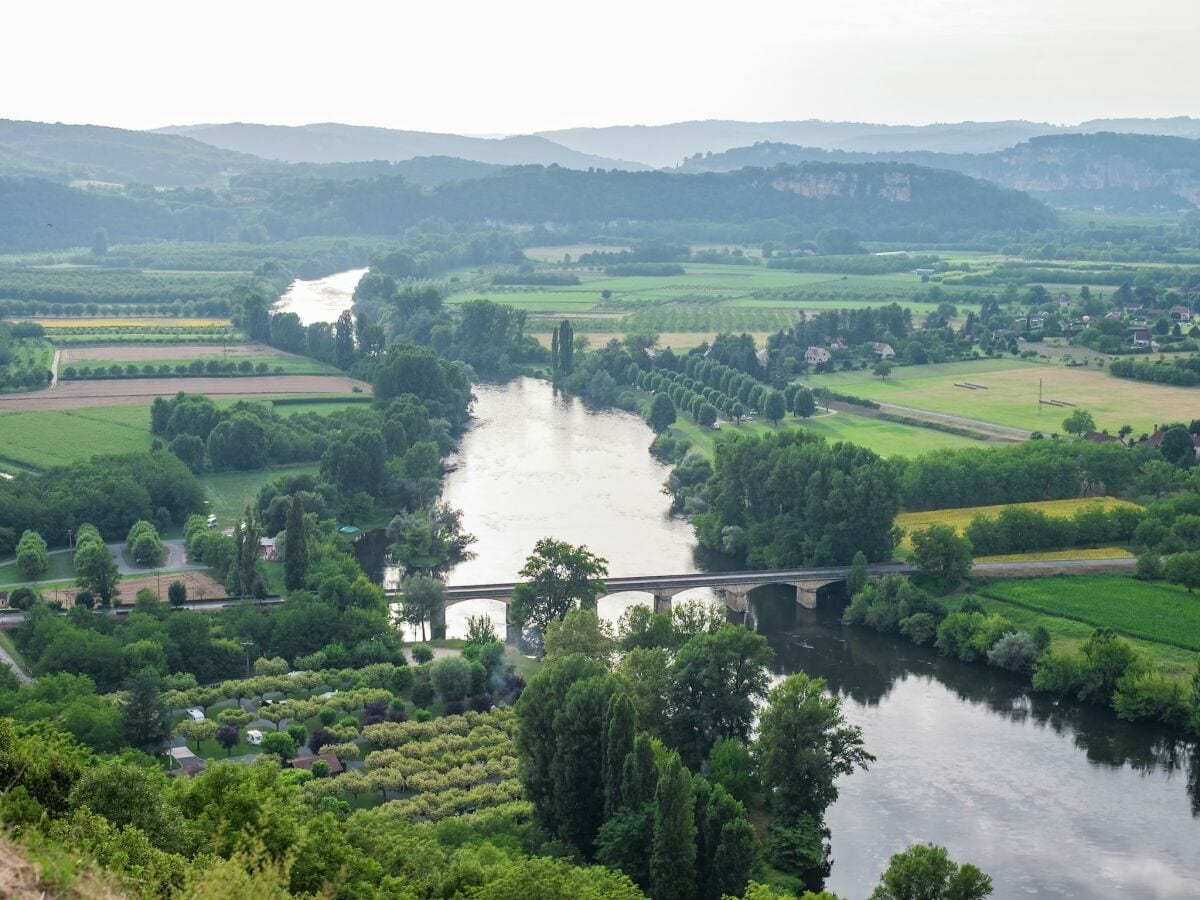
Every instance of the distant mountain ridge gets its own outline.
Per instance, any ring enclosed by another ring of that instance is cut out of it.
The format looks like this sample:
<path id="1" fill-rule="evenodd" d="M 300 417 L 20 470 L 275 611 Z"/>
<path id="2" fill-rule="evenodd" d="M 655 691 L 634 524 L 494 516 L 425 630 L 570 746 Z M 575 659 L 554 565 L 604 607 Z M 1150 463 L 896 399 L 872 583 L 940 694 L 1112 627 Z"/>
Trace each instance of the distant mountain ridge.
<path id="1" fill-rule="evenodd" d="M 915 151 L 861 153 L 766 142 L 717 154 L 698 155 L 686 160 L 676 171 L 691 174 L 734 171 L 746 167 L 768 168 L 814 161 L 850 163 L 899 162 L 952 170 L 1041 197 L 1059 205 L 1089 208 L 1103 205 L 1125 209 L 1175 208 L 1200 205 L 1200 140 L 1171 136 L 1104 133 L 1036 136 L 1011 148 L 987 154 L 950 154 Z"/>
<path id="2" fill-rule="evenodd" d="M 346 163 L 373 160 L 402 161 L 418 157 L 441 156 L 499 165 L 539 164 L 578 169 L 596 168 L 636 170 L 651 168 L 643 163 L 610 158 L 570 149 L 544 137 L 534 135 L 488 138 L 329 123 L 294 126 L 265 125 L 250 123 L 227 123 L 166 127 L 153 133 L 188 137 L 227 150 L 290 163 Z"/>
<path id="3" fill-rule="evenodd" d="M 1053 134 L 1120 132 L 1200 138 L 1200 119 L 1177 117 L 1173 118 L 1099 119 L 1068 126 L 1022 120 L 899 125 L 811 120 L 755 123 L 730 120 L 699 120 L 662 125 L 590 127 L 543 131 L 536 134 L 575 150 L 610 157 L 639 160 L 655 167 L 672 167 L 695 153 L 715 153 L 763 142 L 777 142 L 822 149 L 867 152 L 921 151 L 947 153 L 989 153 L 1007 148 L 1037 136 Z"/>

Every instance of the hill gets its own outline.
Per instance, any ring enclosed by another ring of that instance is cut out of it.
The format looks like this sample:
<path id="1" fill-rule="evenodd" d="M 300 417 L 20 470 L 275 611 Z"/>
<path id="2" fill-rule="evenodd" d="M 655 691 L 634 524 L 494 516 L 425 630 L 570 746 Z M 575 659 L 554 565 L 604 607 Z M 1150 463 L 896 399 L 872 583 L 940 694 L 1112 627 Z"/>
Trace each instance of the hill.
<path id="1" fill-rule="evenodd" d="M 221 149 L 181 136 L 89 125 L 69 125 L 0 119 L 0 175 L 33 175 L 60 181 L 96 181 L 123 184 L 133 182 L 163 186 L 213 186 L 221 184 L 230 174 L 263 167 L 263 160 Z"/>
<path id="2" fill-rule="evenodd" d="M 1174 208 L 1200 204 L 1200 141 L 1181 137 L 1106 133 L 1038 136 L 1005 150 L 986 154 L 949 154 L 918 151 L 869 153 L 835 151 L 770 142 L 687 158 L 677 171 L 691 174 L 734 171 L 748 166 L 765 168 L 816 161 L 862 164 L 883 161 L 916 164 L 952 170 L 1036 195 L 1058 205 L 1088 209 L 1098 206 L 1127 210 L 1143 210 L 1159 207 Z"/>
<path id="3" fill-rule="evenodd" d="M 310 178 L 265 178 L 251 190 L 239 184 L 230 191 L 81 190 L 38 179 L 0 179 L 0 250 L 87 245 L 95 228 L 106 227 L 111 242 L 166 238 L 178 240 L 236 239 L 240 226 L 261 224 L 271 238 L 340 234 L 396 235 L 427 218 L 457 224 L 528 227 L 575 225 L 600 228 L 610 223 L 705 223 L 705 227 L 767 223 L 763 231 L 797 230 L 812 238 L 822 228 L 840 226 L 854 229 L 862 238 L 882 240 L 943 240 L 1041 229 L 1057 223 L 1051 210 L 1025 195 L 953 172 L 891 163 L 865 164 L 807 163 L 797 166 L 698 175 L 610 170 L 577 171 L 556 166 L 509 167 L 483 178 L 445 182 L 427 189 L 394 175 L 344 181 Z"/>
<path id="4" fill-rule="evenodd" d="M 169 127 L 158 130 L 160 134 L 189 137 L 223 149 L 291 163 L 346 163 L 373 160 L 396 162 L 417 157 L 442 156 L 500 165 L 540 164 L 582 169 L 595 167 L 608 168 L 643 169 L 647 166 L 569 149 L 544 137 L 528 135 L 499 138 L 485 138 L 330 123 L 299 126 L 282 126 L 245 123 L 228 123 Z"/>
<path id="5" fill-rule="evenodd" d="M 1200 138 L 1200 120 L 1180 117 L 1168 119 L 1093 120 L 1068 127 L 1027 121 L 941 123 L 915 126 L 809 120 L 759 123 L 722 120 L 693 121 L 654 126 L 619 126 L 543 131 L 539 135 L 580 152 L 641 161 L 657 167 L 675 166 L 681 159 L 699 153 L 714 153 L 767 141 L 817 148 L 868 153 L 914 151 L 979 154 L 998 151 L 1040 135 L 1113 131 Z"/>

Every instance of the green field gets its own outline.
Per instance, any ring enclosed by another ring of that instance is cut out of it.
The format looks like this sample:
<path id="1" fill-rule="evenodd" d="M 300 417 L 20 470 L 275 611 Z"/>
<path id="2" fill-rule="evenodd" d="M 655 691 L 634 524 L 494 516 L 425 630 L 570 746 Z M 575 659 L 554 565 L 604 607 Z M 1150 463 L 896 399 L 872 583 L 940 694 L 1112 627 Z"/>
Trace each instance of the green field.
<path id="1" fill-rule="evenodd" d="M 1200 652 L 1200 597 L 1179 586 L 1160 582 L 1143 582 L 1120 576 L 1060 577 L 999 582 L 981 591 L 987 596 L 1042 613 L 1073 619 L 1097 627 L 1110 627 L 1129 636 Z"/>
<path id="2" fill-rule="evenodd" d="M 349 409 L 368 409 L 370 404 L 369 398 L 358 402 L 347 400 L 340 402 L 325 402 L 273 403 L 274 412 L 279 415 L 286 416 L 311 413 L 320 414 L 328 414 Z"/>
<path id="3" fill-rule="evenodd" d="M 33 580 L 40 582 L 55 582 L 73 579 L 75 575 L 71 553 L 52 551 L 48 554 L 49 566 L 46 572 Z M 15 560 L 0 565 L 0 586 L 7 586 L 19 584 L 30 580 L 17 569 Z"/>
<path id="4" fill-rule="evenodd" d="M 1195 389 L 1137 382 L 1113 377 L 1097 367 L 1067 367 L 1005 359 L 931 365 L 897 367 L 888 379 L 878 379 L 868 370 L 805 377 L 806 383 L 877 401 L 955 415 L 1048 434 L 1063 431 L 1063 420 L 1075 407 L 1090 410 L 1099 428 L 1115 433 L 1124 424 L 1132 425 L 1135 435 L 1153 430 L 1154 424 L 1191 417 L 1190 411 L 1200 410 L 1200 394 Z M 1075 404 L 1071 406 L 1039 405 L 1039 381 L 1043 399 Z M 987 389 L 969 389 L 955 385 L 964 381 L 985 385 Z"/>
<path id="5" fill-rule="evenodd" d="M 199 478 L 209 502 L 209 511 L 218 516 L 218 528 L 223 530 L 234 526 L 241 518 L 247 506 L 253 505 L 259 490 L 263 485 L 284 475 L 306 473 L 316 473 L 319 469 L 319 463 L 305 463 L 244 472 L 225 472 L 208 474 Z"/>
<path id="6" fill-rule="evenodd" d="M 827 307 L 867 308 L 897 301 L 921 316 L 937 308 L 935 304 L 911 301 L 913 293 L 922 287 L 918 277 L 908 273 L 856 276 L 792 271 L 761 266 L 688 263 L 682 276 L 611 276 L 595 270 L 572 270 L 581 279 L 581 285 L 536 287 L 493 285 L 467 271 L 460 272 L 461 281 L 450 300 L 459 301 L 485 297 L 529 311 L 534 317 L 530 330 L 538 330 L 537 317 L 572 316 L 578 331 L 617 332 L 638 330 L 671 331 L 772 331 L 792 325 L 801 310 Z"/>
<path id="7" fill-rule="evenodd" d="M 128 406 L 110 406 L 50 411 L 8 412 L 0 414 L 0 469 L 6 464 L 11 468 L 35 470 L 87 460 L 95 455 L 144 451 L 150 449 L 149 405 L 140 404 Z"/>
<path id="8" fill-rule="evenodd" d="M 1186 592 L 1164 584 L 1146 584 L 1124 576 L 1082 576 L 1027 579 L 994 583 L 969 596 L 979 601 L 987 612 L 1002 614 L 1027 631 L 1042 625 L 1050 632 L 1054 649 L 1078 650 L 1097 627 L 1111 627 L 1126 636 L 1139 654 L 1155 669 L 1173 677 L 1189 680 L 1195 672 L 1200 653 L 1180 646 L 1169 631 L 1159 631 L 1171 619 L 1182 621 L 1194 640 L 1200 621 L 1200 598 L 1192 597 L 1190 606 L 1181 605 L 1180 594 L 1187 600 Z M 1166 634 L 1172 643 L 1137 636 L 1149 633 Z M 952 610 L 957 608 L 966 598 L 958 595 L 945 601 Z M 1132 624 L 1132 629 L 1121 628 L 1121 624 Z"/>
<path id="9" fill-rule="evenodd" d="M 672 426 L 672 430 L 689 438 L 697 449 L 711 457 L 715 441 L 725 434 L 763 434 L 791 428 L 802 427 L 823 435 L 829 442 L 846 441 L 866 447 L 884 456 L 912 456 L 937 449 L 987 446 L 983 442 L 948 433 L 840 412 L 833 415 L 816 417 L 802 421 L 791 417 L 785 418 L 778 428 L 762 421 L 751 421 L 738 426 L 722 421 L 720 431 L 704 428 L 682 417 Z"/>

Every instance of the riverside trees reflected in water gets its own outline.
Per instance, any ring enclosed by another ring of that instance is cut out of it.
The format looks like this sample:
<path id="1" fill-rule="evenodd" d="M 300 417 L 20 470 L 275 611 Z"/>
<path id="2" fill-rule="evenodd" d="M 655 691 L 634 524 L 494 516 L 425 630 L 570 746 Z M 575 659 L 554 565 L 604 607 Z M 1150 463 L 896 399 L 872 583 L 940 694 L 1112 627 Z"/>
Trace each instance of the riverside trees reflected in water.
<path id="1" fill-rule="evenodd" d="M 1061 703 L 1029 692 L 1019 681 L 992 667 L 966 665 L 900 640 L 840 625 L 841 598 L 826 590 L 818 611 L 797 611 L 793 589 L 767 587 L 752 593 L 752 625 L 767 636 L 776 650 L 779 675 L 801 670 L 824 679 L 843 698 L 847 720 L 862 727 L 875 765 L 839 782 L 841 796 L 828 813 L 834 860 L 827 888 L 849 899 L 868 895 L 891 854 L 919 840 L 946 845 L 952 858 L 974 862 L 995 879 L 995 897 L 1200 897 L 1200 766 L 1191 747 L 1160 730 L 1123 723 L 1106 710 Z M 538 538 L 548 536 L 586 545 L 607 559 L 613 576 L 703 570 L 689 524 L 669 516 L 669 499 L 660 492 L 668 470 L 647 454 L 652 432 L 634 416 L 612 410 L 592 411 L 541 382 L 525 378 L 501 386 L 479 385 L 474 424 L 463 438 L 456 469 L 447 477 L 444 500 L 463 511 L 464 527 L 480 539 L 471 548 L 476 556 L 450 572 L 451 583 L 511 582 Z M 502 628 L 503 604 L 474 600 L 448 609 L 448 634 L 462 636 L 467 615 L 487 614 Z M 601 617 L 614 622 L 630 605 L 650 599 L 622 594 L 599 602 Z M 363 543 L 365 567 L 384 578 L 383 540 Z"/>

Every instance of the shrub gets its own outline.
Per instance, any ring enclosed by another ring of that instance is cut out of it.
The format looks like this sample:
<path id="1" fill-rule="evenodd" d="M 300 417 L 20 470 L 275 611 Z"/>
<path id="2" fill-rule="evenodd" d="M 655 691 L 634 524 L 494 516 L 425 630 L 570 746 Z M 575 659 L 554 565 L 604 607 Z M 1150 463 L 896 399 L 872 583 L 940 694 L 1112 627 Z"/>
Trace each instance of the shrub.
<path id="1" fill-rule="evenodd" d="M 421 678 L 416 681 L 413 687 L 411 697 L 413 704 L 418 707 L 426 708 L 432 704 L 435 694 L 434 688 L 428 679 Z"/>
<path id="2" fill-rule="evenodd" d="M 424 644 L 416 644 L 411 649 L 412 659 L 419 664 L 424 664 L 430 662 L 434 656 L 432 648 Z"/>
<path id="3" fill-rule="evenodd" d="M 472 664 L 460 656 L 448 656 L 437 660 L 430 666 L 430 677 L 432 684 L 443 699 L 449 701 L 460 701 L 471 692 L 473 678 Z M 483 667 L 479 666 L 481 672 Z"/>
<path id="4" fill-rule="evenodd" d="M 1112 702 L 1118 717 L 1131 721 L 1154 721 L 1181 728 L 1187 724 L 1189 715 L 1188 691 L 1184 684 L 1155 672 L 1131 672 L 1120 678 Z"/>
<path id="5" fill-rule="evenodd" d="M 1027 673 L 1031 671 L 1039 653 L 1032 636 L 1024 632 L 1011 632 L 1002 636 L 987 653 L 987 661 L 992 665 L 1015 673 Z"/>

